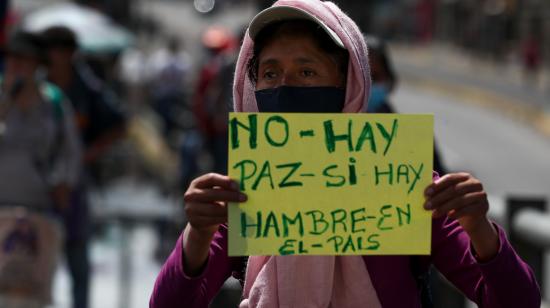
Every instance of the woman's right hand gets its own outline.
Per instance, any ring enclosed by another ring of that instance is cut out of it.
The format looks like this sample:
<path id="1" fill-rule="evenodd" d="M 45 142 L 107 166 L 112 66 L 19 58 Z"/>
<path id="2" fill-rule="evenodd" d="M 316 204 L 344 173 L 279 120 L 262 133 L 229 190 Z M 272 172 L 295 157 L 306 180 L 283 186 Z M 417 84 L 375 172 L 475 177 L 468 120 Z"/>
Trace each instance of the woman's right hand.
<path id="1" fill-rule="evenodd" d="M 192 181 L 184 196 L 185 210 L 189 224 L 193 230 L 202 235 L 212 237 L 217 230 L 220 224 L 227 222 L 227 202 L 242 202 L 246 201 L 246 195 L 240 192 L 238 183 L 227 176 L 214 173 L 210 173 L 200 176 Z"/>
<path id="2" fill-rule="evenodd" d="M 246 195 L 240 192 L 238 183 L 226 176 L 214 173 L 210 173 L 201 176 L 192 181 L 184 196 L 185 212 L 189 223 L 185 229 L 182 239 L 183 243 L 183 253 L 182 260 L 185 273 L 190 276 L 196 276 L 200 274 L 208 258 L 211 241 L 220 224 L 227 222 L 227 202 L 243 202 L 247 200 Z"/>

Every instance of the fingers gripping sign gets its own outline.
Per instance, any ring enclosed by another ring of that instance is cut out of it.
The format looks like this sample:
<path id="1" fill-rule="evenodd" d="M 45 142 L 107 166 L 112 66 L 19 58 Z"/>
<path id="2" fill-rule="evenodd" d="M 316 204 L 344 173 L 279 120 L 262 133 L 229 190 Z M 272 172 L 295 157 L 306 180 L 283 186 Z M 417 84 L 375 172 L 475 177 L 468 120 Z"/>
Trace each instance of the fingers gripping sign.
<path id="1" fill-rule="evenodd" d="M 474 230 L 481 221 L 485 221 L 489 206 L 487 196 L 482 184 L 478 179 L 467 173 L 455 173 L 448 174 L 437 180 L 425 189 L 426 201 L 424 207 L 428 210 L 433 210 L 434 217 L 437 218 L 447 215 L 451 218 L 456 219 L 467 232 Z"/>
<path id="2" fill-rule="evenodd" d="M 183 267 L 186 274 L 191 276 L 195 276 L 200 274 L 204 267 L 208 258 L 211 242 L 213 237 L 220 225 L 227 222 L 227 206 L 228 202 L 243 202 L 247 200 L 247 196 L 239 191 L 239 187 L 238 183 L 227 176 L 213 173 L 210 173 L 197 178 L 192 182 L 184 195 L 184 202 L 185 212 L 189 222 L 184 231 L 182 238 L 183 251 L 182 260 Z"/>
<path id="3" fill-rule="evenodd" d="M 487 261 L 492 259 L 498 252 L 500 245 L 499 238 L 496 229 L 486 216 L 489 206 L 487 195 L 481 183 L 478 179 L 467 173 L 455 173 L 446 175 L 436 181 L 428 186 L 425 191 L 426 201 L 424 205 L 425 209 L 429 210 L 433 210 L 433 216 L 436 218 L 446 215 L 453 219 L 456 219 L 469 236 L 476 258 L 480 261 Z"/>
<path id="4" fill-rule="evenodd" d="M 227 176 L 213 173 L 210 173 L 197 178 L 192 182 L 184 195 L 185 211 L 191 227 L 198 231 L 207 233 L 213 235 L 221 224 L 227 222 L 227 202 L 242 202 L 246 201 L 246 195 L 240 192 L 238 183 Z"/>

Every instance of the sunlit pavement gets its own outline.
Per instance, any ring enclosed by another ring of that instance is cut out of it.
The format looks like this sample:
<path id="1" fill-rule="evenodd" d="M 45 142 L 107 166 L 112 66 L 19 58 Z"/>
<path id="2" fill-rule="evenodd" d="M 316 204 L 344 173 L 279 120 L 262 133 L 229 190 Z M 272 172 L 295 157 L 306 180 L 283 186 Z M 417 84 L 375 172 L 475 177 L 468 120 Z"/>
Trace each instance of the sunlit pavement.
<path id="1" fill-rule="evenodd" d="M 520 122 L 535 129 L 550 139 L 550 69 L 541 69 L 538 73 L 536 78 L 526 78 L 525 72 L 517 61 L 509 61 L 495 62 L 472 56 L 460 49 L 436 43 L 427 45 L 409 45 L 397 43 L 392 43 L 391 50 L 398 75 L 403 82 L 431 91 L 459 98 L 461 103 L 474 105 L 478 108 L 490 109 L 494 113 L 502 114 L 514 121 Z"/>
<path id="2" fill-rule="evenodd" d="M 156 277 L 161 267 L 154 259 L 154 253 L 159 242 L 158 234 L 153 224 L 161 218 L 178 221 L 181 216 L 181 208 L 177 200 L 173 200 L 161 194 L 159 190 L 153 184 L 144 182 L 131 178 L 123 178 L 112 182 L 100 192 L 91 193 L 90 197 L 94 215 L 96 221 L 101 222 L 101 229 L 95 232 L 90 248 L 92 278 L 91 285 L 91 307 L 104 308 L 131 308 L 148 307 L 148 301 Z M 70 282 L 66 266 L 63 261 L 56 276 L 54 292 L 55 306 L 61 308 L 70 307 Z M 121 279 L 122 274 L 128 278 Z"/>
<path id="3" fill-rule="evenodd" d="M 92 262 L 91 307 L 104 308 L 122 308 L 119 304 L 120 299 L 119 280 L 119 258 L 121 239 L 121 231 L 114 226 L 109 228 L 104 237 L 95 239 L 92 244 L 91 254 Z M 138 227 L 132 232 L 129 243 L 132 257 L 132 279 L 126 282 L 130 285 L 131 294 L 125 306 L 139 308 L 148 306 L 149 297 L 156 277 L 160 269 L 160 265 L 153 260 L 153 253 L 156 246 L 156 237 L 155 230 L 150 227 Z M 70 308 L 70 282 L 66 266 L 62 265 L 58 271 L 56 278 L 54 291 L 55 307 L 64 308 Z"/>

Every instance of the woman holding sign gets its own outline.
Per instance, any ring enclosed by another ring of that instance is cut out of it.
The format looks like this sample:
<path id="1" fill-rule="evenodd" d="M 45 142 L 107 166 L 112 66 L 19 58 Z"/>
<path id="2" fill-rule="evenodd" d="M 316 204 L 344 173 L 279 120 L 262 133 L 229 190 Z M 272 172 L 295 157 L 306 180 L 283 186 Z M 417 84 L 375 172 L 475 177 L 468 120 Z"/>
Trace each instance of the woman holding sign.
<path id="1" fill-rule="evenodd" d="M 433 212 L 432 231 L 432 254 L 428 256 L 290 256 L 250 257 L 246 266 L 244 258 L 230 258 L 227 254 L 227 202 L 244 202 L 247 198 L 239 189 L 239 184 L 225 175 L 210 174 L 199 177 L 192 182 L 185 195 L 185 208 L 189 222 L 175 248 L 159 274 L 150 302 L 150 307 L 206 307 L 228 277 L 245 272 L 243 299 L 239 307 L 421 307 L 423 302 L 411 266 L 412 258 L 417 258 L 422 268 L 433 264 L 469 298 L 483 307 L 540 307 L 540 292 L 531 270 L 516 254 L 506 238 L 503 230 L 489 221 L 486 215 L 489 207 L 486 194 L 480 181 L 465 172 L 438 177 L 425 190 L 426 199 L 425 208 Z M 364 110 L 369 96 L 370 82 L 367 50 L 361 33 L 355 24 L 334 3 L 309 0 L 279 0 L 270 8 L 259 13 L 251 23 L 241 49 L 237 64 L 234 88 L 235 111 L 262 112 L 334 112 L 355 113 Z"/>

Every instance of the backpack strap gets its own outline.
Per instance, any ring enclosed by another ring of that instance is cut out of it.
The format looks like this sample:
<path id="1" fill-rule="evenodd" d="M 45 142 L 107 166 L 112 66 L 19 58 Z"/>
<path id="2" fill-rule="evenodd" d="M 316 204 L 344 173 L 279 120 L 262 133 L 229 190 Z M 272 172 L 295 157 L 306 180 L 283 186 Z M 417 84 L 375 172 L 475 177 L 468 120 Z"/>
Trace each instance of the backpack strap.
<path id="1" fill-rule="evenodd" d="M 430 283 L 431 273 L 431 266 L 426 268 L 421 265 L 421 261 L 419 256 L 414 255 L 410 257 L 410 269 L 420 294 L 421 304 L 423 308 L 434 308 L 433 296 Z"/>
<path id="2" fill-rule="evenodd" d="M 64 97 L 63 92 L 57 87 L 50 83 L 44 82 L 41 86 L 41 93 L 43 98 L 47 101 L 52 104 L 56 121 L 61 124 L 64 116 L 64 112 L 62 104 Z M 61 126 L 63 125 L 58 125 Z"/>
<path id="3" fill-rule="evenodd" d="M 63 126 L 64 112 L 62 104 L 64 99 L 64 94 L 59 88 L 52 84 L 47 82 L 40 82 L 39 88 L 42 99 L 52 104 L 54 112 L 54 116 L 56 123 L 56 127 L 62 128 Z M 0 88 L 3 83 L 3 77 L 4 76 L 0 75 Z"/>
<path id="4" fill-rule="evenodd" d="M 65 113 L 63 107 L 64 95 L 61 89 L 54 85 L 48 82 L 41 82 L 40 85 L 41 96 L 47 103 L 52 104 L 54 120 L 55 122 L 55 130 L 54 143 L 48 156 L 46 162 L 37 163 L 37 167 L 41 170 L 44 175 L 48 174 L 50 170 L 53 166 L 62 146 L 65 141 L 64 122 Z"/>

